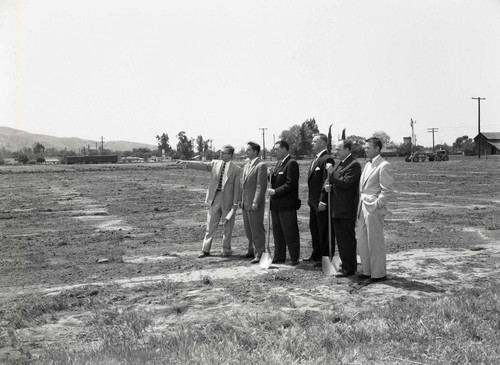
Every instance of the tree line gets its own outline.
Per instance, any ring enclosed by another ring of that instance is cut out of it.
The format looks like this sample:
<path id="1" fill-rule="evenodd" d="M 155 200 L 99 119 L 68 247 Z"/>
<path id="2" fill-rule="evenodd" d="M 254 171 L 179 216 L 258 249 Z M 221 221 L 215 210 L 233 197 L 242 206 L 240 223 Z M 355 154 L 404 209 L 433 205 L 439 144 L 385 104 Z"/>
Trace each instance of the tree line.
<path id="1" fill-rule="evenodd" d="M 206 139 L 200 134 L 196 139 L 188 137 L 185 131 L 179 131 L 176 136 L 177 142 L 174 148 L 171 144 L 169 136 L 166 132 L 156 136 L 157 144 L 157 149 L 139 148 L 128 151 L 117 151 L 105 150 L 107 154 L 117 154 L 119 158 L 133 156 L 147 160 L 153 157 L 168 157 L 174 159 L 190 159 L 203 156 L 208 160 L 218 157 L 218 151 L 211 151 L 210 139 Z M 37 142 L 31 147 L 25 147 L 17 151 L 12 152 L 0 147 L 0 165 L 5 164 L 5 158 L 12 158 L 22 164 L 35 163 L 44 163 L 47 156 L 59 158 L 62 164 L 66 162 L 67 157 L 72 156 L 99 154 L 98 149 L 92 150 L 84 147 L 78 151 L 64 149 L 46 148 L 41 143 Z M 288 141 L 290 148 L 290 154 L 296 159 L 308 158 L 313 155 L 312 144 L 313 135 L 320 132 L 314 117 L 306 120 L 302 123 L 293 125 L 279 134 L 279 139 Z M 384 147 L 399 156 L 405 156 L 416 150 L 424 150 L 423 146 L 418 145 L 414 146 L 410 143 L 395 144 L 385 131 L 376 131 L 371 135 L 381 139 Z M 451 146 L 444 144 L 438 144 L 434 148 L 447 150 L 449 153 L 460 152 L 466 155 L 473 155 L 477 153 L 477 149 L 474 140 L 465 135 L 457 138 Z M 354 135 L 346 135 L 346 129 L 342 130 L 342 135 L 335 138 L 331 135 L 331 125 L 328 132 L 330 150 L 338 140 L 349 140 L 353 142 L 353 154 L 357 157 L 365 157 L 365 145 L 366 137 Z M 235 153 L 243 158 L 245 154 L 245 146 Z M 266 149 L 266 155 L 272 156 L 272 150 Z"/>

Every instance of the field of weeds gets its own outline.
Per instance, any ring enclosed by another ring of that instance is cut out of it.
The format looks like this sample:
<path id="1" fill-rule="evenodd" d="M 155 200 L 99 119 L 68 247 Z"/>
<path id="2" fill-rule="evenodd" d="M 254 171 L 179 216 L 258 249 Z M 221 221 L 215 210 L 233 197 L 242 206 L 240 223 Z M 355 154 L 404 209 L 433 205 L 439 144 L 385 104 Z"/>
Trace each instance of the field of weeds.
<path id="1" fill-rule="evenodd" d="M 215 241 L 211 257 L 197 259 L 205 229 L 206 208 L 203 204 L 208 174 L 179 168 L 172 164 L 1 167 L 0 233 L 0 364 L 230 364 L 234 363 L 305 364 L 330 363 L 363 364 L 496 364 L 500 355 L 500 160 L 452 156 L 449 162 L 406 163 L 403 159 L 389 159 L 394 169 L 397 192 L 386 220 L 389 281 L 368 285 L 358 279 L 326 277 L 321 270 L 304 262 L 293 268 L 288 262 L 263 270 L 238 256 L 247 252 L 241 213 L 237 215 L 233 238 L 233 257 L 221 257 L 220 235 Z M 309 257 L 311 250 L 308 222 L 306 162 L 301 162 L 300 192 L 303 205 L 299 212 L 302 257 Z"/>

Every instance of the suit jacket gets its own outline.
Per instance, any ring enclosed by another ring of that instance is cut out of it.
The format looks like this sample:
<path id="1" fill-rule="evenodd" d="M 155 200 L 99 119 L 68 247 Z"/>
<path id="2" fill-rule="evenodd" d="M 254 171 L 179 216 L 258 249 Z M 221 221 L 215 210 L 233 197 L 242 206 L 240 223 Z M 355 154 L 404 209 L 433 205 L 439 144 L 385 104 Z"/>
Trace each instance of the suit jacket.
<path id="1" fill-rule="evenodd" d="M 329 175 L 328 180 L 332 186 L 331 199 L 331 213 L 333 218 L 344 219 L 355 219 L 356 217 L 359 201 L 359 186 L 361 175 L 361 164 L 351 155 L 344 161 L 335 166 L 334 171 Z"/>
<path id="2" fill-rule="evenodd" d="M 253 203 L 258 203 L 258 209 L 264 209 L 265 203 L 265 196 L 267 188 L 267 167 L 265 163 L 260 160 L 260 158 L 252 163 L 250 162 L 245 165 L 241 182 L 241 198 L 243 209 L 250 209 Z"/>
<path id="3" fill-rule="evenodd" d="M 300 208 L 300 201 L 298 197 L 299 175 L 299 169 L 297 161 L 288 156 L 275 170 L 271 177 L 271 183 L 272 187 L 275 191 L 275 195 L 271 196 L 270 209 L 274 211 L 287 210 L 296 210 Z"/>
<path id="4" fill-rule="evenodd" d="M 324 151 L 316 161 L 313 160 L 312 164 L 310 167 L 308 175 L 308 188 L 309 192 L 308 197 L 308 204 L 312 210 L 318 211 L 318 206 L 320 201 L 326 204 L 327 202 L 327 193 L 323 189 L 325 181 L 328 177 L 328 173 L 325 168 L 327 163 L 334 165 L 336 165 L 331 155 Z"/>
<path id="5" fill-rule="evenodd" d="M 222 192 L 222 205 L 225 210 L 230 210 L 233 205 L 237 205 L 241 198 L 241 168 L 231 161 L 226 163 L 225 171 L 226 170 L 222 184 L 223 187 Z M 211 171 L 211 177 L 207 191 L 205 203 L 209 205 L 212 204 L 216 194 L 219 181 L 222 164 L 223 160 L 214 160 L 210 162 L 188 161 L 187 163 L 187 167 L 199 170 Z"/>
<path id="6" fill-rule="evenodd" d="M 388 199 L 394 192 L 393 185 L 393 177 L 390 164 L 379 155 L 374 160 L 371 164 L 369 163 L 366 164 L 360 179 L 360 202 L 358 212 L 361 208 L 362 203 L 370 213 L 375 212 L 378 208 L 387 211 L 386 207 Z"/>

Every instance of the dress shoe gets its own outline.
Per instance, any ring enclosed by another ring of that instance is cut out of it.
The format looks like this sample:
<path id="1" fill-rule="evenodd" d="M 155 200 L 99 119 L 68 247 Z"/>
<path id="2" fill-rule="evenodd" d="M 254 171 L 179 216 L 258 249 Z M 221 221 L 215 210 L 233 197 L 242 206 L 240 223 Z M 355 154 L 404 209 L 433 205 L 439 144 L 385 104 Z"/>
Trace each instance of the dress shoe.
<path id="1" fill-rule="evenodd" d="M 356 278 L 363 279 L 370 279 L 371 277 L 370 275 L 360 274 L 356 276 L 358 277 Z"/>
<path id="2" fill-rule="evenodd" d="M 372 283 L 381 282 L 387 280 L 387 276 L 383 276 L 385 277 L 375 278 L 373 278 L 373 277 L 369 279 L 369 282 Z"/>
<path id="3" fill-rule="evenodd" d="M 210 253 L 202 251 L 198 256 L 198 258 L 203 258 L 211 255 L 210 254 Z"/>
<path id="4" fill-rule="evenodd" d="M 254 258 L 254 253 L 252 252 L 247 252 L 246 254 L 239 256 L 242 258 Z"/>
<path id="5" fill-rule="evenodd" d="M 295 261 L 291 261 L 290 265 L 292 266 L 296 266 L 299 265 L 299 261 L 297 260 L 293 260 Z"/>
<path id="6" fill-rule="evenodd" d="M 272 263 L 274 264 L 275 263 L 285 263 L 285 259 L 275 259 L 277 258 L 273 259 Z"/>
<path id="7" fill-rule="evenodd" d="M 316 262 L 318 260 L 313 256 L 312 255 L 308 258 L 304 258 L 303 261 L 308 262 L 308 261 L 312 262 Z"/>
<path id="8" fill-rule="evenodd" d="M 254 264 L 256 264 L 260 262 L 260 257 L 256 257 L 249 263 Z"/>
<path id="9" fill-rule="evenodd" d="M 342 269 L 341 270 L 340 269 L 336 275 L 337 278 L 348 277 L 354 275 L 354 272 L 348 272 Z"/>

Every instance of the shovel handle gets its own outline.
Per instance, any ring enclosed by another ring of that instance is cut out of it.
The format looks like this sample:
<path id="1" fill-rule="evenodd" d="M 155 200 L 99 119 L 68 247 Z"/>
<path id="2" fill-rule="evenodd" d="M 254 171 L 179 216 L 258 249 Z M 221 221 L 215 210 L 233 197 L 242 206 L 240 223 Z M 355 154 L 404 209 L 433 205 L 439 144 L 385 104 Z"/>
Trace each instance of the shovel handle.
<path id="1" fill-rule="evenodd" d="M 328 202 L 327 206 L 328 210 L 328 237 L 329 251 L 329 255 L 330 261 L 331 261 L 333 257 L 332 254 L 332 244 L 331 225 L 331 201 L 330 196 L 331 198 L 331 192 L 329 191 L 327 192 L 328 198 Z"/>

